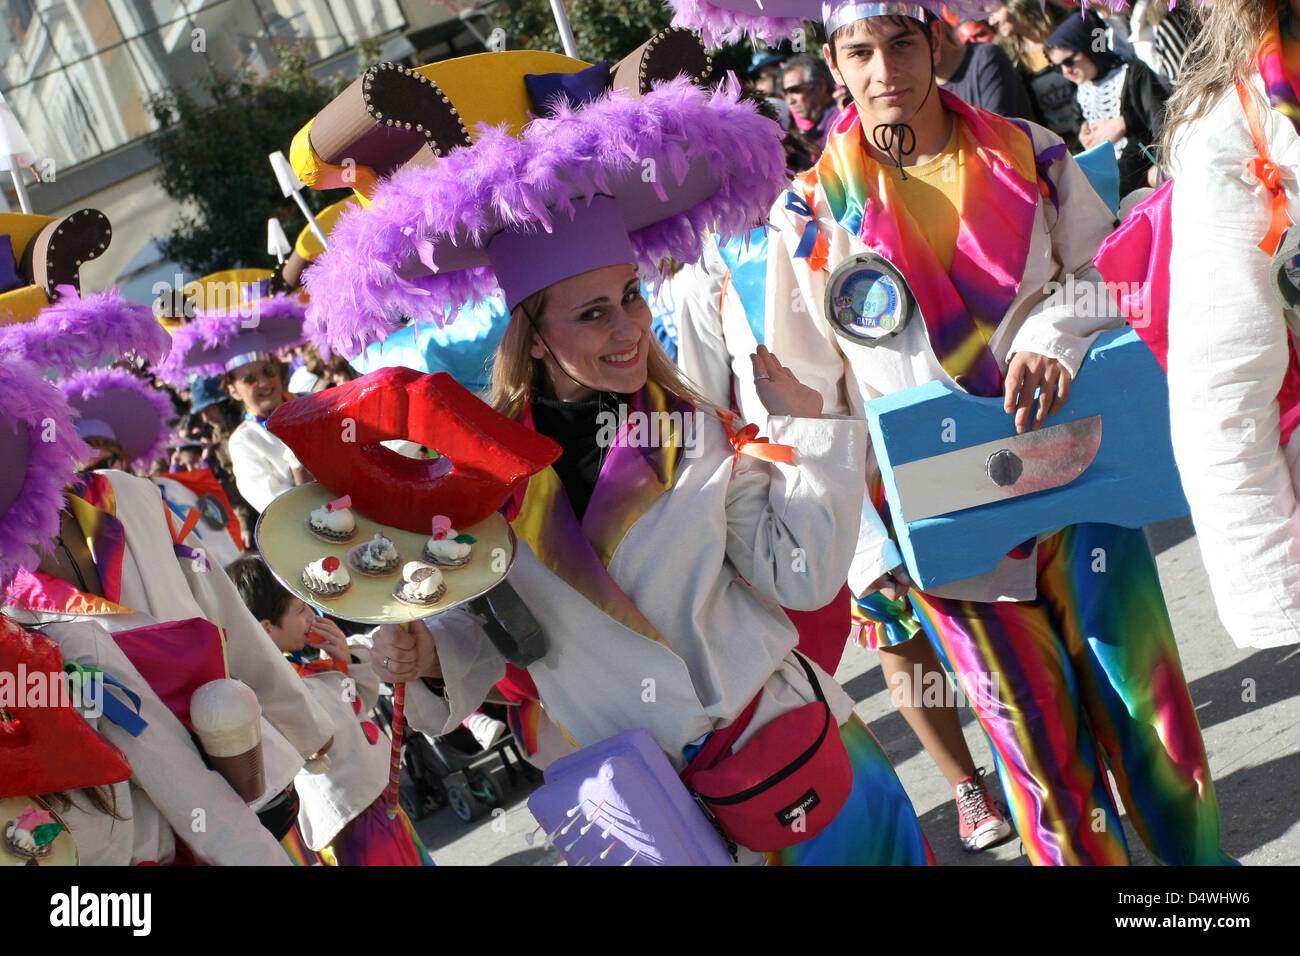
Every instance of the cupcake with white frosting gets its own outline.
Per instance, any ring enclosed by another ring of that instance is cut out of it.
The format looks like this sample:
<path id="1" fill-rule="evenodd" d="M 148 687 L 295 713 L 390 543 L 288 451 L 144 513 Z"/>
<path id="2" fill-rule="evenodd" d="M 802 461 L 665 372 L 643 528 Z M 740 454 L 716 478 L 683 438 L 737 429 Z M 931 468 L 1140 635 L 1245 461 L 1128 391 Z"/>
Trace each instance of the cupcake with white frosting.
<path id="1" fill-rule="evenodd" d="M 371 540 L 355 547 L 349 553 L 349 563 L 354 569 L 363 574 L 373 576 L 385 576 L 395 571 L 401 563 L 401 557 L 393 542 L 382 534 L 376 533 Z"/>
<path id="2" fill-rule="evenodd" d="M 395 598 L 405 604 L 420 607 L 427 607 L 435 604 L 446 594 L 446 585 L 440 571 L 429 564 L 417 560 L 405 564 L 402 569 L 402 580 L 397 583 L 393 592 Z"/>
<path id="3" fill-rule="evenodd" d="M 337 557 L 327 556 L 310 563 L 303 569 L 301 577 L 303 587 L 315 596 L 325 599 L 337 598 L 351 587 L 350 577 Z"/>
<path id="4" fill-rule="evenodd" d="M 329 502 L 310 512 L 307 522 L 308 531 L 318 538 L 330 543 L 344 543 L 352 540 L 356 537 L 357 529 L 355 518 L 351 510 L 351 499 L 349 495 Z"/>
<path id="5" fill-rule="evenodd" d="M 450 518 L 440 515 L 433 518 L 431 537 L 426 541 L 422 554 L 423 561 L 442 567 L 451 568 L 463 567 L 470 562 L 472 555 L 472 545 L 475 539 L 466 534 L 459 534 L 451 525 Z"/>

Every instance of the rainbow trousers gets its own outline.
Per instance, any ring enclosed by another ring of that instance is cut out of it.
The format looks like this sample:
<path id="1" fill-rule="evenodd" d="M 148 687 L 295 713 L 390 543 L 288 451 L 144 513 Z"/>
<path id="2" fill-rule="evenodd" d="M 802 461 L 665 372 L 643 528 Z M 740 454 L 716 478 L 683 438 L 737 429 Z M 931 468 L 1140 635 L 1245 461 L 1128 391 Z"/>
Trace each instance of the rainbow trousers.
<path id="1" fill-rule="evenodd" d="M 1182 669 L 1154 561 L 1142 531 L 1101 524 L 1069 526 L 1038 545 L 1038 597 L 1034 601 L 985 603 L 944 599 L 913 591 L 908 598 L 919 622 L 949 665 L 990 740 L 1013 818 L 1032 864 L 1129 864 L 1127 845 L 1106 777 L 1107 766 L 1113 774 L 1130 821 L 1156 860 L 1169 865 L 1232 864 L 1233 860 L 1219 848 L 1220 817 L 1203 741 Z"/>

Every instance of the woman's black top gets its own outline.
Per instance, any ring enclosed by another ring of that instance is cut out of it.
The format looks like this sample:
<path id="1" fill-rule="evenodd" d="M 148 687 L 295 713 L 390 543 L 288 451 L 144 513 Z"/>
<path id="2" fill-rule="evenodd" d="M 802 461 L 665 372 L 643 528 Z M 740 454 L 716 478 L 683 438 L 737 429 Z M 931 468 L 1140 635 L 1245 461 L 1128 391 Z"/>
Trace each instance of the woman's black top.
<path id="1" fill-rule="evenodd" d="M 629 396 L 605 392 L 579 402 L 565 402 L 552 397 L 534 396 L 531 404 L 535 430 L 553 439 L 565 450 L 553 466 L 579 521 L 583 519 L 608 448 L 603 446 L 599 439 L 613 434 L 613 428 L 601 428 L 602 422 L 617 422 L 619 406 L 628 402 Z"/>

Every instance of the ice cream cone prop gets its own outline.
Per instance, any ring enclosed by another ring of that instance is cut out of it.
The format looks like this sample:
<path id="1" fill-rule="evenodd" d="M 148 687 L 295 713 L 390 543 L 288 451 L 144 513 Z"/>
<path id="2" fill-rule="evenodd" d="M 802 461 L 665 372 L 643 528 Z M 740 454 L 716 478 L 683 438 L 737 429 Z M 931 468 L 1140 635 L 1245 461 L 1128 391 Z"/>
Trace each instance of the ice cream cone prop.
<path id="1" fill-rule="evenodd" d="M 262 795 L 266 788 L 262 754 L 261 727 L 261 711 L 255 692 L 242 682 L 228 678 L 210 681 L 197 689 L 191 699 L 190 714 L 195 732 L 213 766 L 246 802 L 252 802 Z"/>

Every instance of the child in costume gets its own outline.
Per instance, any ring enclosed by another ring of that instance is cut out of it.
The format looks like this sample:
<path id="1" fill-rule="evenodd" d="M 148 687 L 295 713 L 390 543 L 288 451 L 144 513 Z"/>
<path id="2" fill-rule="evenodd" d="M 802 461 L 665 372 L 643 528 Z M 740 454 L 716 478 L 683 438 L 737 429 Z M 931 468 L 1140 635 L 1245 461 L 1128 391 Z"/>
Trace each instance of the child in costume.
<path id="1" fill-rule="evenodd" d="M 1202 57 L 1181 77 L 1182 86 L 1171 101 L 1164 147 L 1174 178 L 1170 212 L 1177 224 L 1168 253 L 1167 360 L 1174 450 L 1218 612 L 1233 641 L 1240 647 L 1269 647 L 1300 642 L 1300 443 L 1294 436 L 1300 417 L 1300 327 L 1294 298 L 1279 300 L 1278 289 L 1294 283 L 1294 225 L 1286 231 L 1287 219 L 1300 221 L 1300 194 L 1293 185 L 1300 166 L 1300 56 L 1300 14 L 1292 4 L 1270 0 L 1224 0 L 1213 5 L 1196 47 Z M 1243 77 L 1241 94 L 1226 81 L 1230 75 Z M 1256 50 L 1253 63 L 1239 58 L 1248 48 Z M 1276 189 L 1269 179 L 1280 170 Z"/>
<path id="2" fill-rule="evenodd" d="M 694 262 L 706 234 L 741 235 L 754 226 L 784 180 L 780 130 L 726 87 L 708 94 L 684 78 L 607 93 L 611 70 L 548 54 L 491 53 L 494 90 L 410 104 L 424 129 L 450 107 L 478 139 L 445 141 L 435 163 L 399 172 L 374 190 L 371 209 L 342 217 L 324 256 L 305 275 L 314 303 L 356 303 L 357 310 L 319 309 L 313 318 L 333 348 L 347 353 L 393 331 L 408 302 L 457 307 L 466 299 L 500 289 L 513 315 L 494 363 L 492 405 L 562 445 L 561 459 L 522 485 L 505 511 L 519 540 L 508 581 L 538 620 L 549 647 L 526 670 L 549 720 L 575 749 L 637 727 L 646 729 L 680 772 L 714 732 L 753 714 L 732 747 L 737 755 L 757 733 L 815 699 L 814 681 L 831 707 L 846 757 L 852 791 L 809 837 L 778 853 L 781 862 L 923 864 L 929 856 L 911 805 L 876 740 L 852 714 L 852 701 L 826 673 L 793 653 L 799 635 L 779 607 L 821 608 L 838 592 L 853 551 L 865 452 L 863 422 L 821 417 L 821 400 L 761 348 L 751 362 L 770 415 L 771 444 L 693 393 L 656 343 L 636 272 L 666 258 Z M 408 720 L 429 734 L 448 733 L 506 676 L 506 664 L 474 615 L 458 607 L 406 631 L 386 624 L 375 631 L 372 661 L 382 679 L 408 682 Z M 424 67 L 431 83 L 477 65 L 472 57 Z M 653 444 L 632 432 L 632 421 L 672 422 Z M 598 428 L 621 408 L 629 416 L 611 445 Z M 420 686 L 419 677 L 440 683 L 440 697 Z M 523 94 L 525 73 L 535 90 L 531 103 Z"/>
<path id="3" fill-rule="evenodd" d="M 315 699 L 334 721 L 334 743 L 328 754 L 304 768 L 295 779 L 300 798 L 299 824 L 308 846 L 317 853 L 329 849 L 339 865 L 433 865 L 405 813 L 399 807 L 396 820 L 389 820 L 384 793 L 389 781 L 390 742 L 368 718 L 379 696 L 379 683 L 369 663 L 370 649 L 361 638 L 347 639 L 333 622 L 320 616 L 277 583 L 259 556 L 246 554 L 226 569 L 254 617 L 302 677 Z M 321 656 L 306 653 L 314 647 Z"/>
<path id="4" fill-rule="evenodd" d="M 194 285 L 202 295 L 195 320 L 175 331 L 172 350 L 157 372 L 160 379 L 181 388 L 192 378 L 219 375 L 227 392 L 244 407 L 244 420 L 229 437 L 228 449 L 238 490 L 248 504 L 260 513 L 276 495 L 310 479 L 290 450 L 264 427 L 266 419 L 286 400 L 284 370 L 275 353 L 303 343 L 302 323 L 305 307 L 297 297 L 284 295 L 259 297 L 271 275 L 261 270 L 235 270 L 206 277 Z M 259 290 L 243 298 L 245 286 Z M 239 292 L 227 291 L 232 284 Z"/>
<path id="5" fill-rule="evenodd" d="M 1058 137 L 1028 122 L 1008 120 L 969 106 L 934 85 L 935 29 L 925 3 L 809 3 L 806 16 L 823 15 L 829 41 L 824 52 L 855 100 L 832 132 L 821 162 L 798 180 L 771 213 L 783 249 L 768 256 L 767 342 L 837 410 L 862 415 L 864 401 L 938 379 L 977 395 L 1002 397 L 1019 433 L 1060 405 L 1093 337 L 1119 321 L 1047 293 L 1044 286 L 1073 272 L 1080 294 L 1098 277 L 1089 260 L 1113 221 Z M 1128 851 L 1099 753 L 1104 753 L 1134 826 L 1155 856 L 1166 863 L 1218 863 L 1230 860 L 1219 848 L 1219 818 L 1211 777 L 1152 558 L 1141 531 L 1096 524 L 1074 525 L 1016 548 L 988 573 L 923 592 L 911 587 L 896 547 L 873 507 L 863 507 L 862 537 L 848 581 L 859 600 L 878 591 L 907 601 L 890 622 L 915 614 L 959 678 L 994 748 L 1012 816 L 1032 863 L 1128 863 Z M 899 268 L 916 297 L 919 318 L 872 345 L 848 343 L 822 315 L 827 285 L 853 278 L 852 256 L 872 249 Z M 1107 574 L 1091 573 L 1096 548 L 1107 556 Z M 880 489 L 872 457 L 872 492 Z M 764 24 L 755 5 L 750 25 Z"/>

